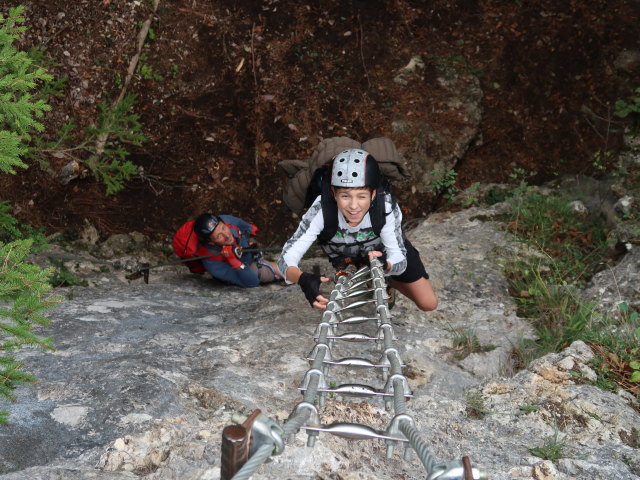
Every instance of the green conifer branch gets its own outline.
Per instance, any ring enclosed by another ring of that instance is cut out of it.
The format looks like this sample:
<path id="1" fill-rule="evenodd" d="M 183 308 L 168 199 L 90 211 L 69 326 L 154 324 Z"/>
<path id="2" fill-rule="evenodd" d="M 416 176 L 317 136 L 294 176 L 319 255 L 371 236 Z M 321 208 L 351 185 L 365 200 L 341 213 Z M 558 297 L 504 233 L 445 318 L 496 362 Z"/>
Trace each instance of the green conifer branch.
<path id="1" fill-rule="evenodd" d="M 24 347 L 36 347 L 49 350 L 54 350 L 52 339 L 39 337 L 34 331 L 37 326 L 50 324 L 44 313 L 60 302 L 61 298 L 50 295 L 51 286 L 49 282 L 53 269 L 45 269 L 26 263 L 26 255 L 32 251 L 34 239 L 25 236 L 9 212 L 9 203 L 0 201 L 0 398 L 11 401 L 16 399 L 13 391 L 18 385 L 34 382 L 36 378 L 23 371 L 24 364 L 8 354 Z M 44 131 L 44 126 L 38 121 L 50 108 L 43 99 L 32 93 L 41 83 L 53 79 L 42 68 L 32 65 L 32 61 L 26 53 L 17 51 L 12 44 L 26 29 L 20 25 L 24 20 L 23 14 L 24 6 L 11 8 L 6 19 L 0 13 L 0 173 L 16 174 L 15 168 L 27 168 L 26 163 L 22 159 L 28 152 L 32 133 Z M 7 412 L 0 410 L 0 423 L 7 423 Z"/>
<path id="2" fill-rule="evenodd" d="M 35 98 L 30 91 L 37 87 L 38 82 L 48 82 L 54 78 L 39 67 L 34 67 L 31 60 L 27 54 L 16 50 L 12 44 L 27 28 L 19 24 L 24 21 L 24 5 L 10 9 L 7 19 L 0 14 L 0 172 L 14 174 L 16 168 L 27 168 L 26 163 L 20 159 L 29 151 L 27 143 L 31 138 L 31 132 L 40 132 L 44 131 L 44 125 L 36 120 L 43 117 L 44 113 L 50 110 L 50 106 L 42 99 Z"/>
<path id="3" fill-rule="evenodd" d="M 8 353 L 27 346 L 51 350 L 55 350 L 51 337 L 43 338 L 34 333 L 34 328 L 39 325 L 47 325 L 51 322 L 43 314 L 59 303 L 62 298 L 50 295 L 51 287 L 49 280 L 53 269 L 42 269 L 36 265 L 25 263 L 26 255 L 31 251 L 33 240 L 28 239 L 5 243 L 0 243 L 0 302 L 2 306 L 0 310 L 0 397 L 15 402 L 13 391 L 18 385 L 34 382 L 35 378 L 22 370 L 24 365 Z M 6 412 L 0 412 L 0 423 L 6 422 Z"/>

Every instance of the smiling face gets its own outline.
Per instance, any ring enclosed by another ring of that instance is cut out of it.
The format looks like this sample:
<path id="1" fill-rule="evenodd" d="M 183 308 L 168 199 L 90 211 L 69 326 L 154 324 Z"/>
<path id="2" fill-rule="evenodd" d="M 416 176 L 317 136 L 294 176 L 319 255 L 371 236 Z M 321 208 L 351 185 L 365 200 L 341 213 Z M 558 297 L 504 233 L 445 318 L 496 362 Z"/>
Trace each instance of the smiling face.
<path id="1" fill-rule="evenodd" d="M 229 227 L 221 220 L 209 236 L 208 239 L 209 243 L 211 243 L 217 246 L 234 245 L 234 238 Z"/>
<path id="2" fill-rule="evenodd" d="M 350 226 L 358 226 L 369 209 L 372 201 L 375 197 L 376 192 L 368 188 L 331 188 L 339 210 L 343 215 Z"/>

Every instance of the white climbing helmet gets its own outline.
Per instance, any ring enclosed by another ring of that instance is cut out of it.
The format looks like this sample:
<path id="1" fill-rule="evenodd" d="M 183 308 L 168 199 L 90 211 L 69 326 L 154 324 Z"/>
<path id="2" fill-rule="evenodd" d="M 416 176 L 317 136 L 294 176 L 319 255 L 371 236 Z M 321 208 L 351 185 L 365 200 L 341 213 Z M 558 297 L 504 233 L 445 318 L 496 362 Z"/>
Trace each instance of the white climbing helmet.
<path id="1" fill-rule="evenodd" d="M 336 187 L 351 188 L 356 188 L 369 187 L 375 189 L 379 186 L 380 180 L 380 174 L 378 165 L 374 157 L 364 150 L 360 149 L 348 149 L 338 154 L 334 157 L 331 175 L 331 185 Z"/>

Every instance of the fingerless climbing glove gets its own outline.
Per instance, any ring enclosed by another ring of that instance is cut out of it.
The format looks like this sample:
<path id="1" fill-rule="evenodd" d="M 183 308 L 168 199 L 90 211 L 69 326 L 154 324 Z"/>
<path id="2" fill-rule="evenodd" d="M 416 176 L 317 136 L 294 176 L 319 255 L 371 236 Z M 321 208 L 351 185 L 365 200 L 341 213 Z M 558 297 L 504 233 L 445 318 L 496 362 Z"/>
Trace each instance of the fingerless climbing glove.
<path id="1" fill-rule="evenodd" d="M 312 306 L 315 301 L 320 294 L 321 275 L 303 272 L 298 280 L 298 284 L 304 293 L 306 298 Z"/>
<path id="2" fill-rule="evenodd" d="M 374 257 L 379 261 L 381 262 L 383 270 L 386 270 L 387 266 L 387 256 L 386 252 L 382 252 L 382 255 L 378 257 Z M 370 261 L 366 262 L 368 263 L 370 267 Z"/>

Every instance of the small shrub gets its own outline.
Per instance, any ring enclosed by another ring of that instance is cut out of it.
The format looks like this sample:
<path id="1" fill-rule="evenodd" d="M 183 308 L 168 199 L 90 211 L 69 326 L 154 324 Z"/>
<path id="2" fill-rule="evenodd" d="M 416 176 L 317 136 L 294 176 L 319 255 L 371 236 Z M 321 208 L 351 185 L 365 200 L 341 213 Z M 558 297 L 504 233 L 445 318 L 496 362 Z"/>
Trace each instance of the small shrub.
<path id="1" fill-rule="evenodd" d="M 459 190 L 456 185 L 456 179 L 457 173 L 453 170 L 436 170 L 434 169 L 429 172 L 432 177 L 432 183 L 428 186 L 429 190 L 433 191 L 436 195 L 440 196 L 449 202 L 452 202 Z"/>
<path id="2" fill-rule="evenodd" d="M 584 339 L 598 355 L 590 363 L 597 375 L 596 385 L 606 390 L 613 391 L 623 388 L 640 398 L 640 321 L 638 312 L 632 309 L 625 301 L 619 305 L 619 316 L 604 317 L 600 323 L 596 325 L 584 335 Z"/>
<path id="3" fill-rule="evenodd" d="M 491 351 L 497 348 L 493 345 L 481 345 L 480 341 L 475 333 L 472 329 L 466 329 L 462 330 L 454 331 L 453 346 L 456 351 L 454 355 L 455 359 L 462 360 L 472 353 L 479 353 Z"/>
<path id="4" fill-rule="evenodd" d="M 8 202 L 0 201 L 0 242 L 7 243 L 18 240 L 26 239 L 30 239 L 32 243 L 32 252 L 39 252 L 45 250 L 48 246 L 48 242 L 46 237 L 42 228 L 37 230 L 29 225 L 21 225 L 19 221 L 10 214 L 11 207 Z"/>
<path id="5" fill-rule="evenodd" d="M 130 113 L 134 105 L 136 97 L 132 95 L 128 95 L 113 109 L 105 101 L 99 105 L 99 118 L 97 126 L 86 127 L 84 137 L 77 139 L 78 126 L 72 121 L 67 122 L 56 134 L 56 140 L 47 142 L 43 141 L 33 150 L 33 154 L 40 158 L 44 155 L 52 155 L 76 161 L 87 166 L 97 180 L 105 184 L 107 194 L 113 194 L 124 188 L 125 182 L 138 173 L 140 169 L 131 162 L 126 159 L 129 154 L 123 145 L 133 145 L 138 146 L 145 142 L 146 138 L 140 133 L 141 127 L 138 114 Z M 106 139 L 103 146 L 99 149 L 98 145 L 100 137 Z"/>
<path id="6" fill-rule="evenodd" d="M 468 391 L 466 394 L 466 401 L 467 405 L 466 409 L 467 413 L 471 418 L 482 419 L 489 412 L 485 406 L 484 401 L 482 397 L 479 392 L 473 391 Z"/>
<path id="7" fill-rule="evenodd" d="M 547 438 L 542 446 L 533 448 L 529 450 L 531 454 L 540 458 L 547 460 L 556 461 L 567 456 L 566 451 L 569 444 L 559 441 L 559 430 L 557 426 L 554 426 L 554 435 Z"/>
<path id="8" fill-rule="evenodd" d="M 556 195 L 546 195 L 534 190 L 528 190 L 525 195 L 512 198 L 513 214 L 508 225 L 508 230 L 524 241 L 535 246 L 546 254 L 558 279 L 562 279 L 567 283 L 581 285 L 590 279 L 592 275 L 601 269 L 608 250 L 607 232 L 602 218 L 593 215 L 580 216 L 571 208 L 567 199 Z"/>
<path id="9" fill-rule="evenodd" d="M 86 282 L 79 279 L 69 271 L 62 261 L 51 258 L 50 260 L 54 268 L 53 272 L 50 278 L 50 284 L 54 287 L 65 287 L 70 286 L 81 285 L 86 286 Z"/>
<path id="10" fill-rule="evenodd" d="M 636 128 L 637 128 L 640 120 L 640 87 L 635 89 L 634 94 L 626 99 L 620 99 L 615 102 L 614 113 L 618 118 L 631 118 Z"/>
<path id="11" fill-rule="evenodd" d="M 577 340 L 585 341 L 597 354 L 591 365 L 597 375 L 596 385 L 606 390 L 616 391 L 621 387 L 637 396 L 640 392 L 640 330 L 637 312 L 625 303 L 621 303 L 618 316 L 611 318 L 596 313 L 595 303 L 585 301 L 578 291 L 605 263 L 605 256 L 608 249 L 607 234 L 602 221 L 597 217 L 580 217 L 568 207 L 568 201 L 554 194 L 545 195 L 525 187 L 521 195 L 510 198 L 514 210 L 508 222 L 508 230 L 540 254 L 527 257 L 520 255 L 505 264 L 505 273 L 512 296 L 516 299 L 519 315 L 529 318 L 535 328 L 538 340 L 523 340 L 514 349 L 513 353 L 520 366 L 524 367 L 533 359 L 551 352 L 558 352 Z"/>

